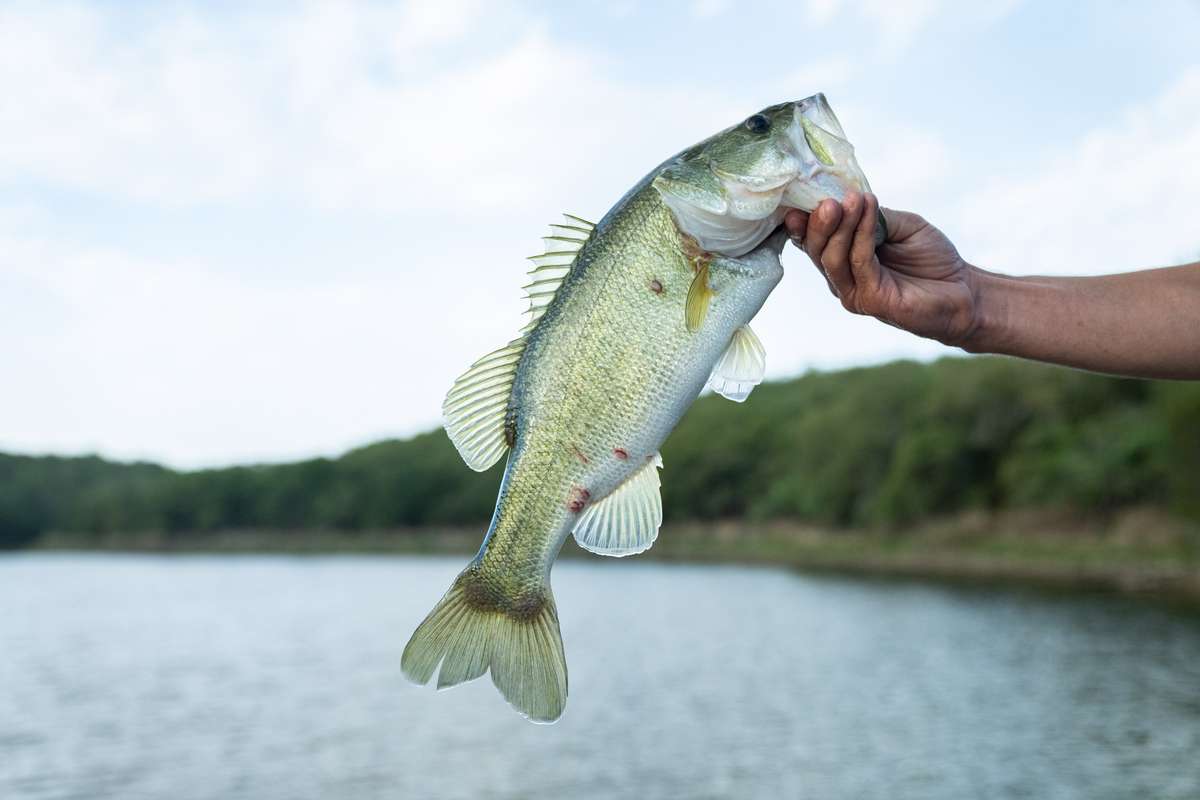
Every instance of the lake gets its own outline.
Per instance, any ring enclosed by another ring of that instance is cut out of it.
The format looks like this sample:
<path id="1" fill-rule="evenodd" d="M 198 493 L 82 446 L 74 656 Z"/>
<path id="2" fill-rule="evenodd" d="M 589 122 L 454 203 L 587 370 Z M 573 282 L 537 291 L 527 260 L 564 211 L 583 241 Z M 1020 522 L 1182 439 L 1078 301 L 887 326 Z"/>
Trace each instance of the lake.
<path id="1" fill-rule="evenodd" d="M 486 678 L 443 693 L 406 683 L 398 667 L 406 639 L 463 565 L 463 559 L 390 557 L 176 556 L 13 554 L 0 559 L 0 798 L 334 799 L 381 798 L 954 798 L 1200 798 L 1200 618 L 1123 599 L 808 576 L 769 568 L 667 565 L 644 561 L 567 561 L 555 567 L 554 582 L 570 671 L 570 700 L 559 724 L 537 727 L 510 710 Z"/>

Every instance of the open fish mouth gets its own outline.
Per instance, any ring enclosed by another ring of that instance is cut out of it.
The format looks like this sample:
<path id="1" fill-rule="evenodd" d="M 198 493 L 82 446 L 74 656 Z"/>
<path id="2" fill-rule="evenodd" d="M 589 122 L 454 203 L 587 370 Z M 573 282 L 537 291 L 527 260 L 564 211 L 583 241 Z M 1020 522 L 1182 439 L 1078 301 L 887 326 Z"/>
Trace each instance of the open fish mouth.
<path id="1" fill-rule="evenodd" d="M 870 192 L 869 182 L 855 159 L 854 149 L 823 93 L 792 103 L 792 119 L 778 138 L 781 152 L 780 165 L 791 168 L 772 174 L 730 172 L 714 164 L 713 171 L 721 179 L 727 195 L 736 201 L 730 205 L 734 216 L 743 219 L 762 219 L 782 209 L 814 210 L 823 199 L 830 198 L 841 201 L 849 191 Z"/>
<path id="2" fill-rule="evenodd" d="M 669 164 L 655 183 L 682 230 L 695 238 L 704 249 L 730 256 L 740 256 L 762 243 L 780 224 L 789 209 L 811 212 L 826 198 L 842 201 L 849 191 L 870 192 L 870 186 L 854 155 L 854 148 L 824 95 L 819 93 L 802 100 L 772 106 L 688 151 Z"/>

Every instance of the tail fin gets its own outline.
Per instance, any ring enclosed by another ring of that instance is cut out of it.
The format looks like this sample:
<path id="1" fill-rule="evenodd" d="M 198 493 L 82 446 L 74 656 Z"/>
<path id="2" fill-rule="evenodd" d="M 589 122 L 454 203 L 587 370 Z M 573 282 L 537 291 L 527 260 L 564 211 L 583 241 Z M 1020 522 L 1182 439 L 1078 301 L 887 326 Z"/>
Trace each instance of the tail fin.
<path id="1" fill-rule="evenodd" d="M 567 673 L 556 608 L 548 584 L 537 602 L 514 609 L 475 599 L 481 593 L 468 591 L 479 576 L 469 569 L 459 575 L 446 594 L 414 632 L 403 653 L 402 670 L 409 679 L 420 684 L 427 683 L 438 670 L 438 689 L 478 678 L 490 669 L 493 682 L 507 701 L 523 715 L 535 722 L 551 723 L 561 716 L 567 698 Z"/>

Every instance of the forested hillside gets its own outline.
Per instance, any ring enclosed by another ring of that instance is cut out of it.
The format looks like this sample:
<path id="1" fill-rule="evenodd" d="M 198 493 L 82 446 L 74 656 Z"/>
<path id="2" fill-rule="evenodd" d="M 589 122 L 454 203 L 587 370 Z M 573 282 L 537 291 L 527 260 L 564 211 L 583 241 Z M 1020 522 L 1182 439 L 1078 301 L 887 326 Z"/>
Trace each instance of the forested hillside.
<path id="1" fill-rule="evenodd" d="M 835 527 L 894 526 L 969 509 L 1055 508 L 1087 514 L 1106 513 L 1130 506 L 1157 506 L 1181 515 L 1200 516 L 1200 385 L 1124 380 L 998 358 L 953 358 L 927 364 L 904 362 L 806 376 L 759 387 L 743 406 L 713 396 L 700 399 L 664 447 L 663 491 L 667 520 L 732 518 L 789 519 Z M 145 464 L 119 464 L 92 457 L 73 458 L 0 455 L 0 544 L 11 547 L 31 543 L 47 530 L 99 535 L 125 531 L 158 531 L 180 539 L 197 532 L 251 528 L 351 530 L 487 524 L 502 466 L 480 475 L 466 469 L 442 431 L 435 431 L 404 440 L 379 442 L 331 459 L 186 472 Z"/>

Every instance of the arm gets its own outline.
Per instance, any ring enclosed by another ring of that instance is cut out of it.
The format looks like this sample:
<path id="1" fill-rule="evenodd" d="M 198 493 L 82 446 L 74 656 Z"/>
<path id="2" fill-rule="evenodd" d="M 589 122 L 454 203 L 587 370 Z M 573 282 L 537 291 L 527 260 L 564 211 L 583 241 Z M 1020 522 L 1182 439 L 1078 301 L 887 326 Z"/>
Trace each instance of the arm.
<path id="1" fill-rule="evenodd" d="M 873 195 L 850 194 L 841 205 L 828 199 L 811 215 L 791 211 L 785 221 L 791 235 L 825 275 L 831 290 L 848 310 L 877 317 L 888 324 L 974 352 L 1000 353 L 1108 373 L 1155 378 L 1200 379 L 1200 263 L 1107 276 L 1085 277 L 1009 277 L 967 264 L 944 235 L 917 215 L 884 209 L 890 235 L 877 252 L 874 246 L 877 202 Z"/>

